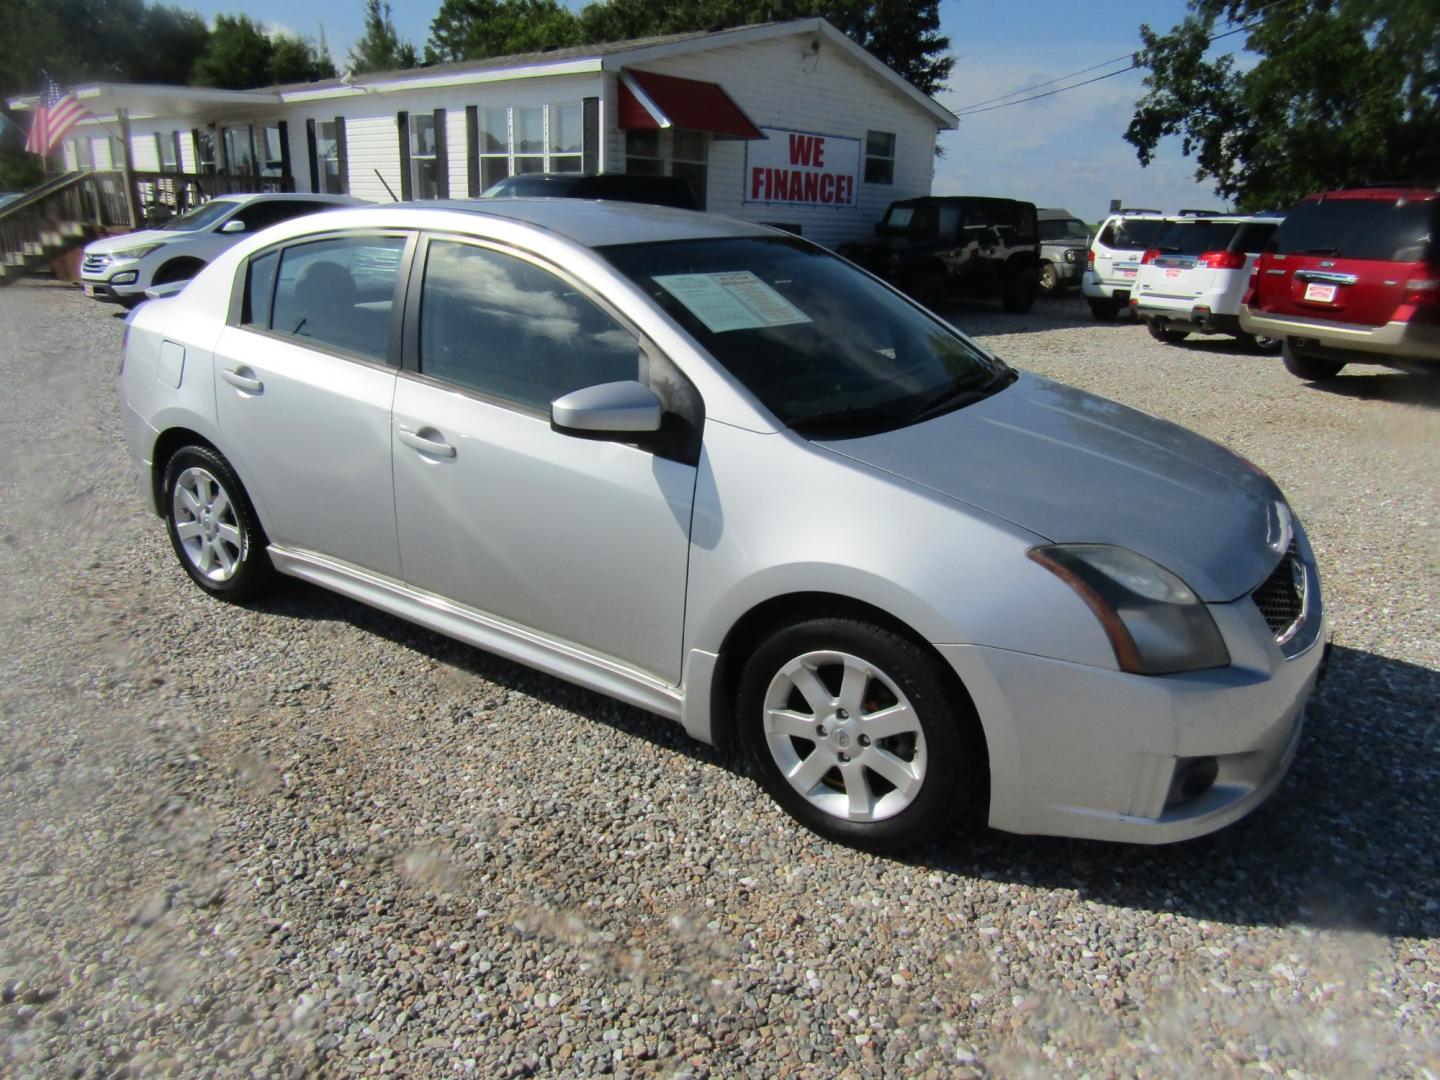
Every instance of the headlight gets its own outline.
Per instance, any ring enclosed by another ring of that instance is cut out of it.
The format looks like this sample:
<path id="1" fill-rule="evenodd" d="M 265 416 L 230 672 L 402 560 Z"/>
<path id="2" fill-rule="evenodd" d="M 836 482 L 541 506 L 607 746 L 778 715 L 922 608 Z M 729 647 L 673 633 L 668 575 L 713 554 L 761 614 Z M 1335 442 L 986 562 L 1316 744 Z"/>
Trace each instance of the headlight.
<path id="1" fill-rule="evenodd" d="M 112 257 L 118 259 L 140 259 L 165 245 L 162 242 L 113 252 Z"/>
<path id="2" fill-rule="evenodd" d="M 1230 663 L 1228 650 L 1206 606 L 1181 579 L 1148 558 L 1118 546 L 1099 544 L 1039 546 L 1028 551 L 1029 557 L 1065 581 L 1091 608 L 1107 633 L 1121 670 L 1138 674 L 1156 675 L 1224 666 Z"/>

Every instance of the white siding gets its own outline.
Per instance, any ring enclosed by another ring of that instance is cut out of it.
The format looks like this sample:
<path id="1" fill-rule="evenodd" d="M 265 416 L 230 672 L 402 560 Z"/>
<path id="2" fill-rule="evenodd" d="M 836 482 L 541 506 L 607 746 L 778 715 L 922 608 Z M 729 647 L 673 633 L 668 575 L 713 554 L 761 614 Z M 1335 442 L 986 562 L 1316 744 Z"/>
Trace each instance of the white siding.
<path id="1" fill-rule="evenodd" d="M 447 151 L 449 195 L 453 198 L 468 198 L 466 109 L 464 104 L 450 104 L 443 107 L 447 109 L 445 126 Z"/>
<path id="2" fill-rule="evenodd" d="M 937 128 L 934 118 L 884 84 L 875 75 L 822 39 L 818 56 L 807 51 L 814 34 L 797 35 L 638 64 L 640 70 L 718 83 L 756 125 L 859 139 L 862 143 L 862 174 L 856 207 L 833 208 L 743 203 L 746 143 L 738 140 L 711 140 L 707 181 L 707 210 L 751 220 L 801 224 L 806 237 L 828 245 L 869 236 L 890 201 L 931 193 Z M 891 185 L 863 184 L 863 145 L 868 129 L 896 134 L 895 182 Z M 610 171 L 624 171 L 624 132 L 611 131 L 606 158 Z M 615 117 L 618 100 L 617 79 L 607 79 L 606 113 Z"/>
<path id="3" fill-rule="evenodd" d="M 376 175 L 376 169 L 397 198 L 401 197 L 400 158 L 395 112 L 374 116 L 347 115 L 346 121 L 350 193 L 358 198 L 383 203 L 391 201 L 390 195 Z"/>

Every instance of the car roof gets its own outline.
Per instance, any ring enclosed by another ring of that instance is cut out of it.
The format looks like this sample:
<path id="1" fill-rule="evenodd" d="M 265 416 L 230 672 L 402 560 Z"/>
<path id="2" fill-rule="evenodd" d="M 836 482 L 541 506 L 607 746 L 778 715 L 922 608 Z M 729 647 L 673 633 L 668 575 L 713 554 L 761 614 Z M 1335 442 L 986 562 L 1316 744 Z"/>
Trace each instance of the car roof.
<path id="1" fill-rule="evenodd" d="M 1428 201 L 1440 198 L 1440 187 L 1418 183 L 1413 186 L 1395 185 L 1382 185 L 1335 190 L 1310 194 L 1302 201 L 1328 201 L 1334 199 L 1343 200 L 1347 199 L 1397 201 L 1401 199 L 1408 201 Z"/>
<path id="2" fill-rule="evenodd" d="M 308 201 L 346 205 L 363 205 L 363 200 L 347 195 L 314 193 L 260 192 L 258 193 L 225 193 L 214 196 L 208 202 L 224 202 L 242 204 L 260 201 L 284 200 L 291 201 Z"/>
<path id="3" fill-rule="evenodd" d="M 775 229 L 722 216 L 655 205 L 615 201 L 533 197 L 499 199 L 437 200 L 372 208 L 376 212 L 399 208 L 411 211 L 455 212 L 514 220 L 545 229 L 587 247 L 693 239 L 727 238 L 774 235 Z M 358 213 L 373 212 L 362 207 Z"/>

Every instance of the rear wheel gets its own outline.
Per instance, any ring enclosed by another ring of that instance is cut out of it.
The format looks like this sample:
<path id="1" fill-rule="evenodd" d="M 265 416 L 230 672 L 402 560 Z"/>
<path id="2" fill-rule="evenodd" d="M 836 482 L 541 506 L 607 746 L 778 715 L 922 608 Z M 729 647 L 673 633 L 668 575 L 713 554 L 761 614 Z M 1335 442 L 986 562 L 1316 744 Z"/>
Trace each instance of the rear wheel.
<path id="1" fill-rule="evenodd" d="M 1323 381 L 1336 377 L 1345 366 L 1345 362 L 1318 357 L 1308 353 L 1296 346 L 1293 339 L 1286 337 L 1283 341 L 1281 347 L 1282 360 L 1286 369 L 1292 374 L 1300 378 L 1312 381 Z"/>
<path id="2" fill-rule="evenodd" d="M 978 798 L 983 767 L 972 712 L 956 708 L 937 657 L 890 629 L 853 619 L 815 618 L 783 626 L 762 643 L 743 668 L 739 697 L 741 739 L 765 789 L 797 820 L 820 835 L 874 851 L 918 844 L 942 829 L 967 802 Z"/>
<path id="3" fill-rule="evenodd" d="M 1123 305 L 1117 299 L 1091 298 L 1089 304 L 1093 316 L 1097 321 L 1112 322 L 1116 320 Z"/>
<path id="4" fill-rule="evenodd" d="M 206 447 L 195 445 L 180 448 L 167 462 L 163 484 L 165 514 L 171 543 L 183 567 L 197 585 L 212 595 L 238 601 L 257 595 L 270 585 L 273 575 L 262 530 L 237 475 L 223 457 Z"/>
<path id="5" fill-rule="evenodd" d="M 1237 340 L 1242 347 L 1248 351 L 1257 352 L 1264 354 L 1271 354 L 1281 351 L 1281 340 L 1263 336 L 1259 336 L 1241 331 L 1235 335 Z"/>
<path id="6" fill-rule="evenodd" d="M 945 300 L 945 282 L 943 276 L 937 271 L 928 271 L 913 277 L 907 290 L 914 299 L 926 308 L 936 310 Z"/>
<path id="7" fill-rule="evenodd" d="M 1149 320 L 1146 325 L 1151 336 L 1158 341 L 1169 344 L 1182 342 L 1190 336 L 1189 331 L 1168 328 L 1161 320 Z"/>

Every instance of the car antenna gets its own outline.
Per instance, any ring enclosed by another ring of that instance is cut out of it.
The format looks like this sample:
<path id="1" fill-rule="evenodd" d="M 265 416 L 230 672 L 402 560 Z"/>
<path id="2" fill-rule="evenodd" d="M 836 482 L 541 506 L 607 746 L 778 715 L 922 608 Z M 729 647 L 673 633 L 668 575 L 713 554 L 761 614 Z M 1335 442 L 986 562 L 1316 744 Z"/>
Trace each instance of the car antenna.
<path id="1" fill-rule="evenodd" d="M 393 202 L 400 202 L 378 168 L 375 168 L 374 171 L 377 178 L 390 196 Z"/>

